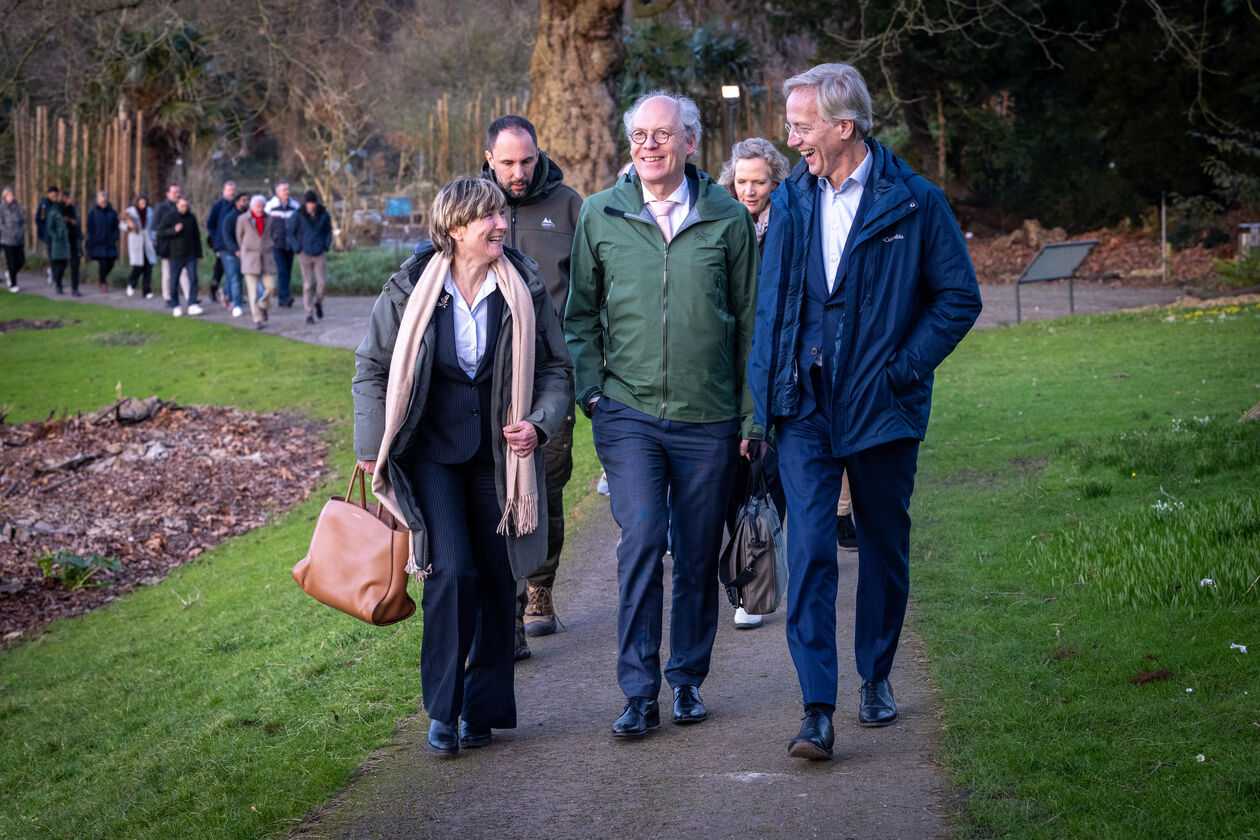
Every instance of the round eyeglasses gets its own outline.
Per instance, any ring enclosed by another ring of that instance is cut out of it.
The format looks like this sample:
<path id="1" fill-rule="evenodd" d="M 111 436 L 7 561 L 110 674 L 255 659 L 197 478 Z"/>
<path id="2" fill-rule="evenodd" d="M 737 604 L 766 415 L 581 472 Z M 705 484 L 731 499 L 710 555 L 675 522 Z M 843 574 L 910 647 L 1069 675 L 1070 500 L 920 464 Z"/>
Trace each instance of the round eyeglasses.
<path id="1" fill-rule="evenodd" d="M 657 145 L 666 145 L 672 137 L 682 132 L 673 132 L 663 129 L 658 129 L 650 133 L 652 138 Z M 634 129 L 629 135 L 631 142 L 635 145 L 641 145 L 647 141 L 649 133 L 642 129 Z"/>

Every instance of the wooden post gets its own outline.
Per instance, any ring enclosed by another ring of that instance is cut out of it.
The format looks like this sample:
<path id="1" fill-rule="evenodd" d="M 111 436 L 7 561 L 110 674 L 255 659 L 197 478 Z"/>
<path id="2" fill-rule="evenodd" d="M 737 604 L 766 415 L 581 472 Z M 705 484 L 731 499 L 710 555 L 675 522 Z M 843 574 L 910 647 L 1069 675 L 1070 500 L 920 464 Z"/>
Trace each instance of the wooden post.
<path id="1" fill-rule="evenodd" d="M 135 158 L 134 181 L 134 191 L 137 195 L 143 190 L 142 173 L 144 172 L 143 159 L 143 112 L 137 109 L 135 124 Z"/>

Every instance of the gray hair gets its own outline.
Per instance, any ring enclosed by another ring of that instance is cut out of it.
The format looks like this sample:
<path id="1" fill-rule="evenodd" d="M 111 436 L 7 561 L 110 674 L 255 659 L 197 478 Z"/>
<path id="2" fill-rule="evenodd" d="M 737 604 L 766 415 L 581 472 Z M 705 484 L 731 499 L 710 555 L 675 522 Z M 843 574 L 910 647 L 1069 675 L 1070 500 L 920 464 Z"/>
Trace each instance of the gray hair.
<path id="1" fill-rule="evenodd" d="M 817 106 L 820 115 L 832 125 L 846 119 L 853 121 L 860 136 L 868 136 L 873 126 L 873 110 L 871 98 L 861 73 L 851 65 L 840 63 L 827 63 L 818 65 L 787 80 L 783 87 L 785 98 L 798 88 L 817 87 Z"/>
<path id="2" fill-rule="evenodd" d="M 644 103 L 649 99 L 657 97 L 665 97 L 675 102 L 679 108 L 684 131 L 687 135 L 698 147 L 702 135 L 701 118 L 699 108 L 693 100 L 681 94 L 658 89 L 641 95 L 623 115 L 623 124 L 627 139 L 629 138 L 637 112 Z"/>
<path id="3" fill-rule="evenodd" d="M 7 195 L 12 195 L 16 198 L 14 187 L 7 185 L 0 189 L 0 196 Z"/>
<path id="4" fill-rule="evenodd" d="M 484 178 L 460 175 L 442 187 L 434 199 L 430 209 L 430 237 L 435 247 L 447 257 L 454 255 L 455 241 L 450 232 L 505 208 L 506 200 L 502 190 L 494 183 Z"/>
<path id="5" fill-rule="evenodd" d="M 737 198 L 734 187 L 735 171 L 736 164 L 741 160 L 760 159 L 765 161 L 774 187 L 783 181 L 790 172 L 790 166 L 786 157 L 768 140 L 758 137 L 752 137 L 736 143 L 731 149 L 730 158 L 724 163 L 717 182 L 726 188 L 731 195 Z"/>
<path id="6" fill-rule="evenodd" d="M 250 197 L 250 207 L 252 207 L 256 202 L 265 206 L 267 200 L 266 197 L 261 194 L 255 194 Z"/>

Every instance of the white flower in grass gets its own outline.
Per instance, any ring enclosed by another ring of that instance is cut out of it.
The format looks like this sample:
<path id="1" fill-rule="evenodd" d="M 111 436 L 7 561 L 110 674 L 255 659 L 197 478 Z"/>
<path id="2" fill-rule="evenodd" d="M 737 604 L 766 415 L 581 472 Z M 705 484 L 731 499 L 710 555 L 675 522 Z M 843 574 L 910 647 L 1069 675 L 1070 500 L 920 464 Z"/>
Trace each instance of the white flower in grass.
<path id="1" fill-rule="evenodd" d="M 1230 650 L 1235 649 L 1239 650 L 1242 654 L 1247 654 L 1248 651 L 1245 645 L 1234 643 L 1230 643 Z"/>
<path id="2" fill-rule="evenodd" d="M 1200 582 L 1200 587 L 1212 586 L 1216 585 L 1214 580 L 1209 578 L 1203 578 Z"/>
<path id="3" fill-rule="evenodd" d="M 1197 756 L 1196 754 L 1196 761 L 1201 763 L 1206 761 L 1206 757 L 1202 754 L 1198 754 Z"/>
<path id="4" fill-rule="evenodd" d="M 1191 693 L 1193 692 L 1193 688 L 1188 687 L 1185 690 L 1186 693 Z"/>

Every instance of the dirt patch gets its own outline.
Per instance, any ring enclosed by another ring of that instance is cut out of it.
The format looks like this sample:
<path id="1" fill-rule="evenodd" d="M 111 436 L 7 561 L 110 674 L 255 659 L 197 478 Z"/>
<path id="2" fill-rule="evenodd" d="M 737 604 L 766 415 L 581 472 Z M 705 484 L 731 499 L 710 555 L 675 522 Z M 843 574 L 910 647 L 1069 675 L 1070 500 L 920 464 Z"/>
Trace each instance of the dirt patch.
<path id="1" fill-rule="evenodd" d="M 55 618 L 81 614 L 141 585 L 158 584 L 169 571 L 225 540 L 259 526 L 307 497 L 324 472 L 328 445 L 320 437 L 320 425 L 278 414 L 250 414 L 230 408 L 175 405 L 153 397 L 148 400 L 124 399 L 93 414 L 0 427 L 0 637 L 6 643 Z M 59 553 L 70 558 L 117 558 L 117 568 L 99 568 L 86 587 L 71 590 L 56 576 L 46 578 L 35 558 Z"/>
<path id="2" fill-rule="evenodd" d="M 1130 682 L 1135 685 L 1139 685 L 1155 681 L 1162 681 L 1170 679 L 1174 676 L 1172 672 L 1165 668 L 1162 668 L 1157 671 L 1152 672 L 1139 670 L 1130 678 Z"/>
<path id="3" fill-rule="evenodd" d="M 80 323 L 76 321 L 64 321 L 56 319 L 13 319 L 11 320 L 0 321 L 0 334 L 22 331 L 55 329 Z"/>
<path id="4" fill-rule="evenodd" d="M 1024 474 L 1041 473 L 1048 465 L 1050 460 L 1048 456 L 1033 456 L 1029 457 L 1018 457 L 1009 459 L 1008 463 L 1017 471 Z"/>

